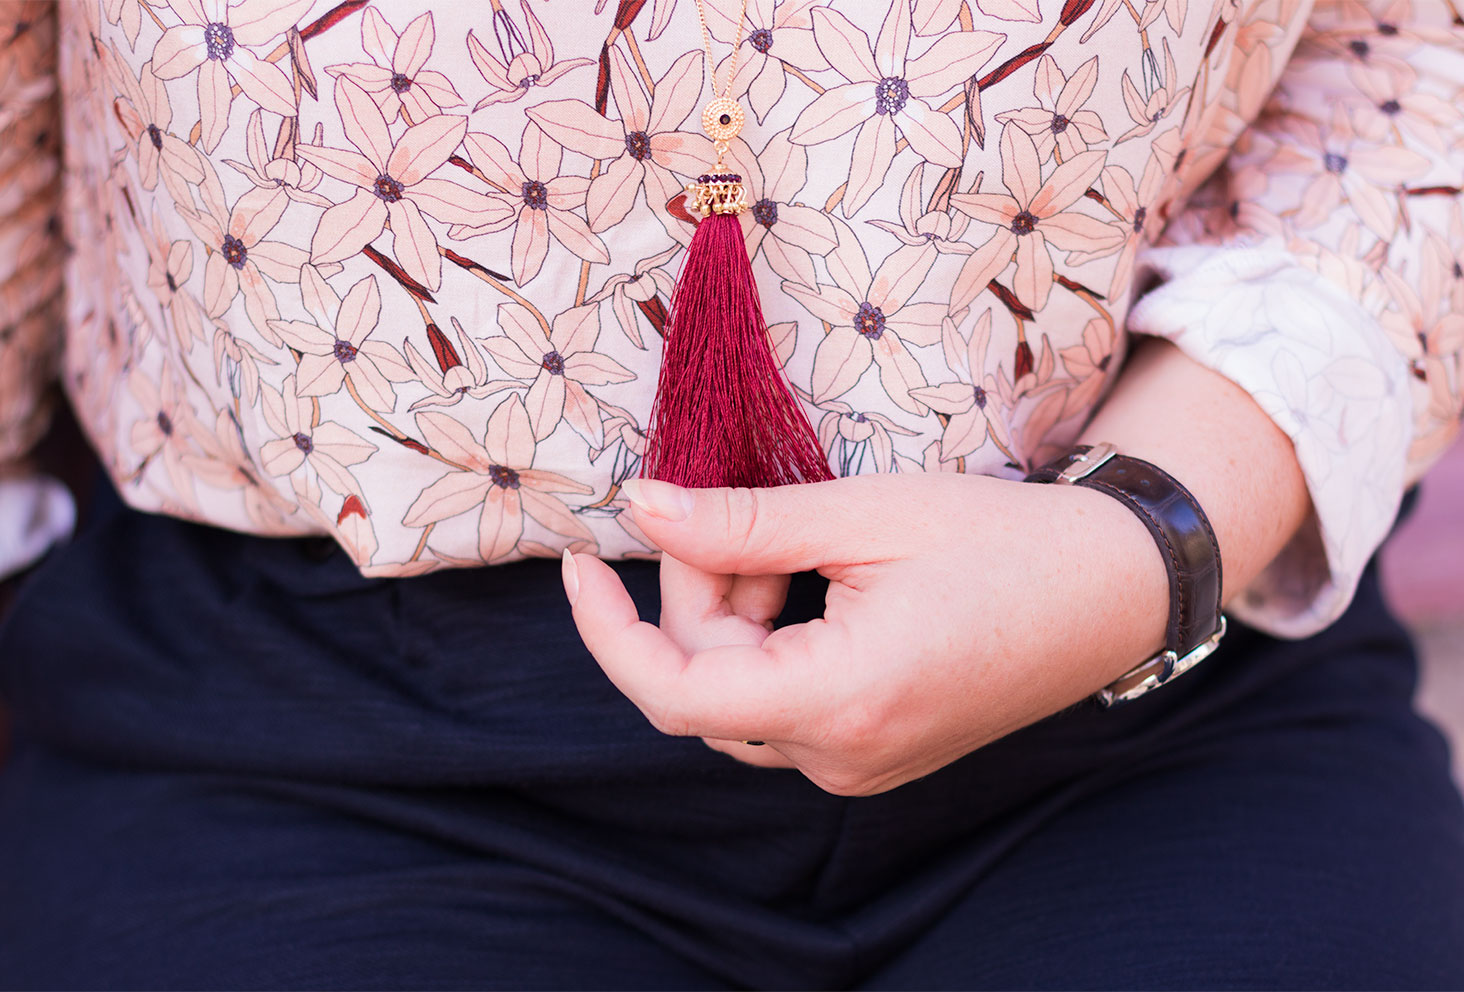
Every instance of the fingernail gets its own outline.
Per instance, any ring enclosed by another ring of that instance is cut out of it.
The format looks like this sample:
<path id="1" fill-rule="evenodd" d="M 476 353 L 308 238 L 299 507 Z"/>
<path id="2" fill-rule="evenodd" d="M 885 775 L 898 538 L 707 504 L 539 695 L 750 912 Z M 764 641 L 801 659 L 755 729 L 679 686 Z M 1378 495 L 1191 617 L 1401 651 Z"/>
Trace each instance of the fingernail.
<path id="1" fill-rule="evenodd" d="M 565 547 L 562 557 L 562 577 L 567 597 L 571 606 L 575 605 L 579 591 L 579 581 L 577 565 L 569 549 Z"/>
<path id="2" fill-rule="evenodd" d="M 688 490 L 662 481 L 632 478 L 622 483 L 622 491 L 630 502 L 642 511 L 668 521 L 679 521 L 688 518 L 693 506 L 693 496 Z"/>

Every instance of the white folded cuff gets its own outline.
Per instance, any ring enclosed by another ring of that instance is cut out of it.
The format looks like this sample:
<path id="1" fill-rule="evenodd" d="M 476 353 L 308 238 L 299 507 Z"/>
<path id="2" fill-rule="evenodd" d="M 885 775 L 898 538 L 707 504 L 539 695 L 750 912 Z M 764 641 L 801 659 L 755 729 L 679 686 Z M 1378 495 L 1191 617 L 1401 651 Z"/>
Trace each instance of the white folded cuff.
<path id="1" fill-rule="evenodd" d="M 40 475 L 0 478 L 0 580 L 13 575 L 39 559 L 54 544 L 67 538 L 74 528 L 76 512 L 73 500 L 67 488 L 54 479 Z"/>
<path id="2" fill-rule="evenodd" d="M 1412 436 L 1412 406 L 1406 361 L 1374 318 L 1345 291 L 1286 252 L 1274 249 L 1194 245 L 1149 249 L 1138 264 L 1163 282 L 1136 302 L 1126 323 L 1131 332 L 1166 338 L 1198 362 L 1222 374 L 1247 391 L 1292 441 L 1311 497 L 1313 516 L 1259 577 L 1229 604 L 1228 611 L 1248 624 L 1279 637 L 1304 637 L 1325 628 L 1348 607 L 1364 566 L 1391 529 L 1403 493 L 1406 456 Z"/>

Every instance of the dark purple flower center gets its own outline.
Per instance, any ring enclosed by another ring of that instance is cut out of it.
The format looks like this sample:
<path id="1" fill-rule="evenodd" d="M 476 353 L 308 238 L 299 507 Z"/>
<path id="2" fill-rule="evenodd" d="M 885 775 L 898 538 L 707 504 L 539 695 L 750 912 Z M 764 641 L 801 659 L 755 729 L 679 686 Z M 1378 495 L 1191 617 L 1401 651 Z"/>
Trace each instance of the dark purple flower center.
<path id="1" fill-rule="evenodd" d="M 770 50 L 773 44 L 773 38 L 771 30 L 766 28 L 760 28 L 751 33 L 749 37 L 749 42 L 757 52 L 765 54 Z"/>
<path id="2" fill-rule="evenodd" d="M 390 82 L 390 86 L 393 91 L 398 94 L 404 93 L 410 89 L 412 85 L 412 80 L 403 73 L 397 72 L 392 75 Z"/>
<path id="3" fill-rule="evenodd" d="M 1069 118 L 1060 114 L 1054 114 L 1050 129 L 1053 134 L 1062 134 L 1068 127 L 1071 122 Z"/>
<path id="4" fill-rule="evenodd" d="M 638 161 L 648 158 L 651 152 L 649 135 L 643 131 L 634 131 L 626 134 L 625 141 L 625 146 L 629 154 Z"/>
<path id="5" fill-rule="evenodd" d="M 221 250 L 226 262 L 236 269 L 242 269 L 247 259 L 248 254 L 247 249 L 241 240 L 232 235 L 227 235 L 224 239 Z"/>
<path id="6" fill-rule="evenodd" d="M 1394 99 L 1389 99 L 1379 105 L 1379 110 L 1385 114 L 1390 116 L 1398 114 L 1402 109 L 1398 100 Z"/>
<path id="7" fill-rule="evenodd" d="M 174 275 L 169 271 L 165 271 L 165 280 L 170 292 L 176 292 L 178 288 Z"/>
<path id="8" fill-rule="evenodd" d="M 1350 42 L 1348 46 L 1352 53 L 1361 60 L 1365 60 L 1369 57 L 1370 51 L 1370 46 L 1365 40 L 1357 39 Z"/>
<path id="9" fill-rule="evenodd" d="M 553 375 L 563 375 L 565 370 L 565 365 L 563 357 L 555 350 L 550 350 L 544 354 L 541 362 L 541 366 Z"/>
<path id="10" fill-rule="evenodd" d="M 373 190 L 380 199 L 387 203 L 397 202 L 402 199 L 404 188 L 401 182 L 386 174 L 380 174 L 374 182 Z"/>
<path id="11" fill-rule="evenodd" d="M 879 339 L 883 334 L 886 324 L 886 318 L 881 308 L 874 306 L 866 301 L 861 303 L 854 319 L 854 327 L 856 331 L 873 341 Z"/>
<path id="12" fill-rule="evenodd" d="M 1377 29 L 1379 33 L 1385 36 L 1396 36 L 1400 31 L 1396 25 L 1385 22 L 1377 24 Z"/>
<path id="13" fill-rule="evenodd" d="M 1457 261 L 1453 265 L 1453 276 L 1456 278 L 1464 278 L 1464 265 Z"/>
<path id="14" fill-rule="evenodd" d="M 487 474 L 492 484 L 504 489 L 518 489 L 520 485 L 519 474 L 514 470 L 505 466 L 495 464 L 490 466 Z"/>
<path id="15" fill-rule="evenodd" d="M 1336 174 L 1340 174 L 1347 168 L 1348 162 L 1347 158 L 1337 153 L 1327 152 L 1324 156 L 1324 164 L 1327 171 Z"/>
<path id="16" fill-rule="evenodd" d="M 145 129 L 148 136 L 155 149 L 161 150 L 162 146 L 162 132 L 155 124 L 149 123 Z"/>
<path id="17" fill-rule="evenodd" d="M 1009 228 L 1018 235 L 1026 235 L 1032 233 L 1037 226 L 1038 218 L 1028 210 L 1023 210 L 1014 217 Z"/>
<path id="18" fill-rule="evenodd" d="M 298 432 L 294 434 L 292 439 L 298 449 L 308 456 L 313 452 L 313 441 L 311 436 L 302 432 Z"/>
<path id="19" fill-rule="evenodd" d="M 883 78 L 875 84 L 876 88 L 876 114 L 892 115 L 902 110 L 909 97 L 909 86 L 903 78 L 890 76 Z"/>
<path id="20" fill-rule="evenodd" d="M 235 46 L 234 34 L 227 24 L 220 22 L 210 22 L 205 28 L 204 35 L 207 57 L 214 60 L 227 60 L 231 55 Z"/>
<path id="21" fill-rule="evenodd" d="M 351 342 L 341 339 L 337 339 L 334 344 L 333 350 L 334 357 L 343 364 L 355 361 L 358 350 Z"/>
<path id="22" fill-rule="evenodd" d="M 174 426 L 169 416 L 163 411 L 159 411 L 156 417 L 156 421 L 159 428 L 165 436 L 171 436 L 174 430 Z"/>
<path id="23" fill-rule="evenodd" d="M 1101 371 L 1107 371 L 1112 361 L 1112 353 L 1110 352 L 1102 357 L 1097 364 L 1097 368 Z"/>
<path id="24" fill-rule="evenodd" d="M 1147 217 L 1147 206 L 1139 206 L 1135 212 L 1133 220 L 1133 229 L 1135 233 L 1142 233 Z"/>
<path id="25" fill-rule="evenodd" d="M 973 396 L 974 402 L 977 408 L 983 410 L 986 408 L 988 401 L 988 395 L 985 389 L 979 385 L 973 386 Z"/>
<path id="26" fill-rule="evenodd" d="M 525 90 L 538 83 L 540 79 L 540 75 L 536 73 L 525 77 L 518 85 L 518 88 Z"/>
<path id="27" fill-rule="evenodd" d="M 546 210 L 548 192 L 545 183 L 533 180 L 523 182 L 521 191 L 524 203 L 530 208 L 538 210 Z"/>
<path id="28" fill-rule="evenodd" d="M 849 415 L 850 419 L 857 423 L 865 423 L 868 419 L 864 413 L 860 412 L 854 412 Z"/>
<path id="29" fill-rule="evenodd" d="M 778 218 L 777 204 L 771 199 L 765 198 L 758 201 L 753 207 L 752 212 L 754 220 L 765 227 L 769 228 L 777 222 Z"/>

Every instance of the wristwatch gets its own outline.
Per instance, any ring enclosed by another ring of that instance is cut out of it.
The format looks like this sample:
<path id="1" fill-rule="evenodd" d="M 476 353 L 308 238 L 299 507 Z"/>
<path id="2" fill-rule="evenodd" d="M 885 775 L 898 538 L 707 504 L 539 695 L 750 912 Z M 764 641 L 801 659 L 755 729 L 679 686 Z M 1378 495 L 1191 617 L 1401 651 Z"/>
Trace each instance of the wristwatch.
<path id="1" fill-rule="evenodd" d="M 1170 594 L 1165 650 L 1138 665 L 1096 694 L 1097 700 L 1106 707 L 1136 699 L 1182 674 L 1213 653 L 1226 631 L 1227 622 L 1221 610 L 1222 577 L 1220 552 L 1213 528 L 1194 496 L 1172 477 L 1147 461 L 1118 453 L 1112 444 L 1081 445 L 1026 477 L 1026 481 L 1081 486 L 1101 491 L 1120 501 L 1139 517 L 1155 540 L 1165 564 Z"/>

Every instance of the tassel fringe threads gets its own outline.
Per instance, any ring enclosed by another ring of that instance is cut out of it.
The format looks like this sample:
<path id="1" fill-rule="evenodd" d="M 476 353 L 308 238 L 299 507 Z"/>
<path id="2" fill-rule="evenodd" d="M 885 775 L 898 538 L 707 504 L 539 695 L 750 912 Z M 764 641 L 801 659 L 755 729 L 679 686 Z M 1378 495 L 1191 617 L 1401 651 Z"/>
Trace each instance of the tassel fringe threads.
<path id="1" fill-rule="evenodd" d="M 784 378 L 773 353 L 737 214 L 744 208 L 740 176 L 710 174 L 688 189 L 688 207 L 704 214 L 686 254 L 673 297 L 665 334 L 663 361 L 650 422 L 649 438 L 641 475 L 687 487 L 761 487 L 829 480 L 834 477 L 813 429 Z"/>

